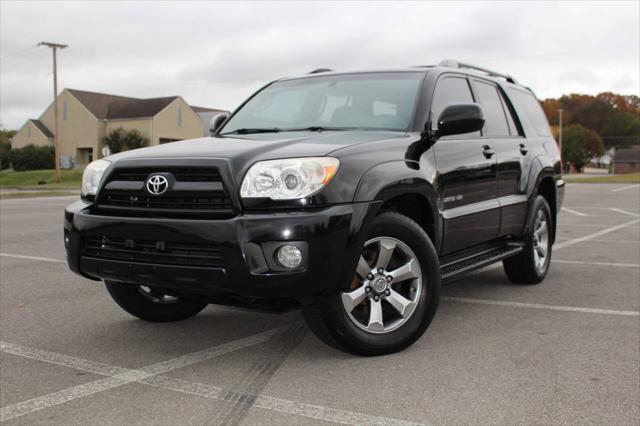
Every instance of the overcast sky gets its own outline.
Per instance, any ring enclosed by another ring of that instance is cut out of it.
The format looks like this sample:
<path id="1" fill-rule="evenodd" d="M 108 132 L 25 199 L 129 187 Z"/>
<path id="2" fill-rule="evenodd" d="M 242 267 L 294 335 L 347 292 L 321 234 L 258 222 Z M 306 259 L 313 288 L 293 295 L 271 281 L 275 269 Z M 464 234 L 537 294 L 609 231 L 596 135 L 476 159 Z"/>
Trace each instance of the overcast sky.
<path id="1" fill-rule="evenodd" d="M 203 2 L 102 2 L 0 2 L 0 121 L 5 128 L 19 128 L 27 118 L 37 118 L 52 100 L 51 51 L 34 45 L 43 40 L 70 45 L 59 57 L 59 89 L 71 88 L 137 97 L 181 96 L 194 105 L 232 109 L 255 90 L 275 78 L 303 73 L 319 67 L 348 70 L 437 63 L 444 58 L 453 58 L 515 75 L 518 80 L 532 87 L 541 99 L 574 92 L 593 94 L 606 91 L 637 95 L 640 90 L 640 2 L 553 2 L 439 3 L 249 2 L 245 3 Z"/>

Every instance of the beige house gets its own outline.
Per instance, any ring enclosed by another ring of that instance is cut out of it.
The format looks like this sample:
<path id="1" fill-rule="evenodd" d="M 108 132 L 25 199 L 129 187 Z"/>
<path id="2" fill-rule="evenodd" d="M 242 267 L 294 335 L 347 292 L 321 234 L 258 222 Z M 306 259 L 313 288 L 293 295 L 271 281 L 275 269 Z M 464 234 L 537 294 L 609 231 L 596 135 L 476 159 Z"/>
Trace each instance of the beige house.
<path id="1" fill-rule="evenodd" d="M 141 99 L 70 89 L 64 89 L 58 97 L 59 140 L 62 156 L 71 157 L 75 165 L 81 167 L 102 156 L 102 138 L 111 131 L 121 127 L 126 130 L 136 129 L 149 139 L 152 145 L 199 137 L 207 134 L 209 124 L 208 119 L 212 116 L 226 111 L 208 108 L 190 106 L 179 96 L 145 99 Z M 12 140 L 12 148 L 20 148 L 29 144 L 45 145 L 54 143 L 54 108 L 52 103 L 38 119 L 30 119 L 21 127 Z"/>

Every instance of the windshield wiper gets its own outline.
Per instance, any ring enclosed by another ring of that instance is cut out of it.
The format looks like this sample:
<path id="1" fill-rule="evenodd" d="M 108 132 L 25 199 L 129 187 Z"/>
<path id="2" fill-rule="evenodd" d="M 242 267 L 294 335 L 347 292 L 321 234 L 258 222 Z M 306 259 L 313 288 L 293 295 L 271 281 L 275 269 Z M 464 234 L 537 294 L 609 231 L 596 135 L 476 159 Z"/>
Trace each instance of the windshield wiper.
<path id="1" fill-rule="evenodd" d="M 287 132 L 304 131 L 313 131 L 317 132 L 328 131 L 339 131 L 356 130 L 359 128 L 353 127 L 334 127 L 314 126 L 308 126 L 310 127 L 298 128 L 292 128 L 280 129 Z"/>
<path id="2" fill-rule="evenodd" d="M 233 134 L 244 134 L 267 133 L 278 133 L 284 130 L 279 128 L 275 127 L 273 128 L 241 128 L 231 131 L 219 134 L 221 136 Z"/>

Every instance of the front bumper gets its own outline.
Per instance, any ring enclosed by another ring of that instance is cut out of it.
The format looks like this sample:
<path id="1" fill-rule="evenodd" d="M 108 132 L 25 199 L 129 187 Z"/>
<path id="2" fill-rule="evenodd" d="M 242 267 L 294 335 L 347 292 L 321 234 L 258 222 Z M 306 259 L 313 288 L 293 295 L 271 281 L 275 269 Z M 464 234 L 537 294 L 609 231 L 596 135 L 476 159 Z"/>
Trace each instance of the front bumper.
<path id="1" fill-rule="evenodd" d="M 90 205 L 79 201 L 67 207 L 65 213 L 65 238 L 68 264 L 73 271 L 89 279 L 106 280 L 165 288 L 190 297 L 204 297 L 213 300 L 221 296 L 230 296 L 248 299 L 279 299 L 283 298 L 301 300 L 316 296 L 349 283 L 354 274 L 368 224 L 378 207 L 376 203 L 356 203 L 285 212 L 259 213 L 248 213 L 224 220 L 204 220 L 105 216 L 92 213 Z M 221 261 L 215 265 L 187 266 L 137 260 L 107 259 L 86 252 L 87 239 L 104 237 L 126 239 L 134 246 L 137 240 L 153 241 L 161 248 L 167 242 L 186 244 L 215 244 L 218 248 Z M 302 266 L 294 271 L 278 270 L 269 257 L 278 242 L 297 242 L 306 247 Z"/>

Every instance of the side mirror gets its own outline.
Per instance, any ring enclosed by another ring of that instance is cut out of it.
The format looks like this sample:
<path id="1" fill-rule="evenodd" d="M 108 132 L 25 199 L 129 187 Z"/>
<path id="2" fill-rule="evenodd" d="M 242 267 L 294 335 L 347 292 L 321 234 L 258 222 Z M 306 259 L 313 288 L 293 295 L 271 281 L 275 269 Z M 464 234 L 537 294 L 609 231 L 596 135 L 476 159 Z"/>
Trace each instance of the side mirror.
<path id="1" fill-rule="evenodd" d="M 226 121 L 229 118 L 230 114 L 225 112 L 214 116 L 211 118 L 209 127 L 210 133 L 211 136 L 216 135 L 215 134 L 222 126 Z"/>
<path id="2" fill-rule="evenodd" d="M 469 133 L 478 131 L 482 129 L 485 121 L 482 108 L 479 104 L 473 103 L 462 103 L 458 104 L 451 104 L 445 108 L 438 119 L 436 137 L 451 135 Z"/>

